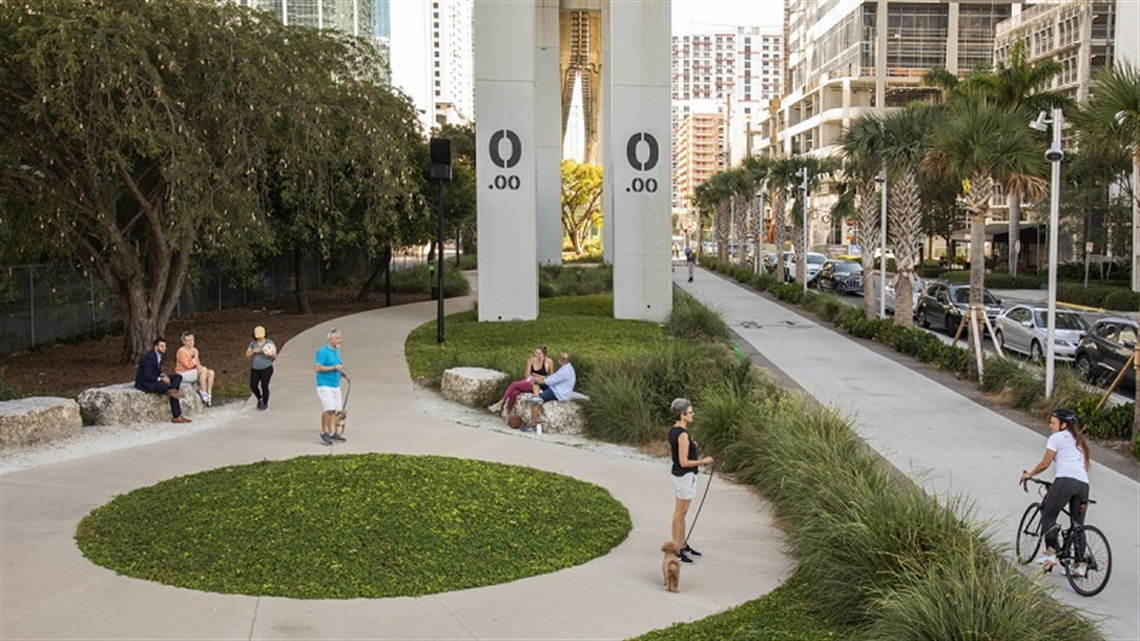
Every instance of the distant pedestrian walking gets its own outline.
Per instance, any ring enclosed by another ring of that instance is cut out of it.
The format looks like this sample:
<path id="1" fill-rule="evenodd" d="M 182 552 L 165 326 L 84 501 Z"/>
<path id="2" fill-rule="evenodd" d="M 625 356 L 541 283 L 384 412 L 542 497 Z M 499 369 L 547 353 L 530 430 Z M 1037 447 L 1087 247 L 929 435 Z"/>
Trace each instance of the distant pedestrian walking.
<path id="1" fill-rule="evenodd" d="M 688 282 L 693 282 L 696 262 L 696 253 L 692 247 L 686 247 L 685 250 L 688 273 Z"/>
<path id="2" fill-rule="evenodd" d="M 266 329 L 262 326 L 256 326 L 253 332 L 254 339 L 249 345 L 244 356 L 251 359 L 250 384 L 251 391 L 258 400 L 257 408 L 260 412 L 267 410 L 269 406 L 270 390 L 269 385 L 274 372 L 273 361 L 278 353 L 275 343 L 266 337 Z"/>

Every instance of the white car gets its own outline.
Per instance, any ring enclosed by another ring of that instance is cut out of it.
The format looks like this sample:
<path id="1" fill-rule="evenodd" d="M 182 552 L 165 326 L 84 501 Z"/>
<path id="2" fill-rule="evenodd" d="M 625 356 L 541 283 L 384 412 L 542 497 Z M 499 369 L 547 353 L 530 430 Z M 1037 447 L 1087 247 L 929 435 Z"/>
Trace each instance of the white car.
<path id="1" fill-rule="evenodd" d="M 1044 353 L 1047 342 L 1047 308 L 1024 305 L 1015 305 L 998 316 L 995 320 L 994 338 L 1003 349 L 1027 355 L 1033 362 L 1039 363 L 1044 361 Z M 1073 361 L 1080 338 L 1089 330 L 1090 325 L 1080 314 L 1066 310 L 1057 310 L 1054 337 L 1056 361 Z"/>
<path id="2" fill-rule="evenodd" d="M 817 277 L 820 269 L 827 260 L 827 256 L 821 253 L 809 252 L 806 255 L 806 261 L 807 281 L 810 285 Z M 798 273 L 797 268 L 797 259 L 795 254 L 791 252 L 785 252 L 785 271 L 787 283 L 796 282 Z"/>

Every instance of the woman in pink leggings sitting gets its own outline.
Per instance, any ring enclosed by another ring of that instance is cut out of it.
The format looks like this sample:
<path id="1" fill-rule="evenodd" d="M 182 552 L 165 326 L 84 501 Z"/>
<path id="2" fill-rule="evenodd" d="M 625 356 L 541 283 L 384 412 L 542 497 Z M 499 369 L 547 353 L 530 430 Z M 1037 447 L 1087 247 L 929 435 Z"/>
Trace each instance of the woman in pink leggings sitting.
<path id="1" fill-rule="evenodd" d="M 501 399 L 487 408 L 491 411 L 498 413 L 506 406 L 508 412 L 512 411 L 519 394 L 532 392 L 533 385 L 531 381 L 532 376 L 547 376 L 554 371 L 553 362 L 547 355 L 547 346 L 541 345 L 536 348 L 533 354 L 527 361 L 524 371 L 524 376 L 522 380 L 516 381 L 509 386 Z"/>

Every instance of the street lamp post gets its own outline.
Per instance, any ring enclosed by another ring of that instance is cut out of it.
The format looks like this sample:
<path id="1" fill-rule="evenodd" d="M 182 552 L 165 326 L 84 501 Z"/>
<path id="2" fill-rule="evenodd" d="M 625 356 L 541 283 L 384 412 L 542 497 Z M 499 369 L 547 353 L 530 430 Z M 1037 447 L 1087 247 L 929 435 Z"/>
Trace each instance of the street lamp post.
<path id="1" fill-rule="evenodd" d="M 887 177 L 885 168 L 879 171 L 875 181 L 881 183 L 881 206 L 880 229 L 880 276 L 879 293 L 880 305 L 879 310 L 880 318 L 885 319 L 886 315 L 885 307 L 886 273 L 887 213 L 888 206 L 887 195 Z M 896 290 L 896 306 L 898 293 Z"/>
<path id="2" fill-rule="evenodd" d="M 803 265 L 802 278 L 802 286 L 803 292 L 806 296 L 807 290 L 807 252 L 809 229 L 810 194 L 808 188 L 809 172 L 807 167 L 801 167 L 795 174 L 802 179 L 800 190 L 801 189 L 803 193 L 803 209 L 801 213 L 803 220 L 803 239 L 800 259 Z"/>
<path id="3" fill-rule="evenodd" d="M 1047 124 L 1052 126 L 1052 144 L 1045 153 L 1045 158 L 1051 165 L 1050 215 L 1048 244 L 1049 262 L 1047 324 L 1045 375 L 1045 397 L 1051 399 L 1054 383 L 1057 276 L 1060 186 L 1060 164 L 1065 155 L 1061 147 L 1061 140 L 1063 125 L 1063 113 L 1060 107 L 1053 107 L 1051 119 L 1045 111 L 1040 112 L 1036 120 L 1031 123 L 1031 127 L 1043 132 Z"/>

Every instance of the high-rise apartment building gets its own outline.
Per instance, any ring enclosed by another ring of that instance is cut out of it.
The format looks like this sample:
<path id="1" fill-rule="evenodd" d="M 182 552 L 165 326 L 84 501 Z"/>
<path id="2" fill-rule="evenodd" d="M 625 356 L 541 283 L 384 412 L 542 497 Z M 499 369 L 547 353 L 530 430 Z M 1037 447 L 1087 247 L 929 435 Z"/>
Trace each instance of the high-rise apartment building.
<path id="1" fill-rule="evenodd" d="M 752 26 L 723 26 L 706 33 L 675 35 L 672 40 L 672 107 L 674 140 L 673 205 L 676 210 L 688 207 L 693 190 L 713 173 L 743 157 L 746 146 L 745 135 L 752 119 L 768 109 L 768 101 L 779 97 L 783 90 L 783 35 L 770 29 Z"/>
<path id="2" fill-rule="evenodd" d="M 775 154 L 830 153 L 835 139 L 851 119 L 868 109 L 902 106 L 911 101 L 933 98 L 937 90 L 921 86 L 921 77 L 931 67 L 942 67 L 960 75 L 979 63 L 991 64 L 997 23 L 1009 18 L 1024 2 L 1009 0 L 866 0 L 785 0 L 786 69 L 787 89 L 775 117 L 764 117 L 755 128 L 755 149 Z"/>
<path id="3" fill-rule="evenodd" d="M 392 83 L 410 96 L 417 106 L 425 129 L 444 123 L 462 124 L 471 122 L 474 117 L 473 16 L 474 0 L 417 0 L 390 3 Z"/>
<path id="4" fill-rule="evenodd" d="M 996 61 L 1008 61 L 1012 47 L 1019 41 L 1024 41 L 1029 62 L 1035 62 L 1051 58 L 1061 62 L 1062 70 L 1053 80 L 1050 89 L 1063 93 L 1077 101 L 1086 101 L 1093 79 L 1100 70 L 1113 64 L 1115 56 L 1116 8 L 1119 0 L 1061 0 L 1032 6 L 997 25 L 994 49 Z"/>
<path id="5" fill-rule="evenodd" d="M 315 27 L 321 29 L 333 29 L 356 36 L 373 34 L 373 0 L 233 0 L 236 4 L 272 12 L 283 24 Z"/>
<path id="6" fill-rule="evenodd" d="M 382 15 L 386 25 L 388 0 L 228 0 L 238 5 L 270 12 L 285 24 L 335 30 L 355 36 L 370 38 L 376 46 L 380 56 L 380 78 L 386 84 L 390 79 L 390 66 L 388 60 L 388 45 L 386 37 L 380 37 L 380 26 L 377 22 L 377 17 Z"/>

